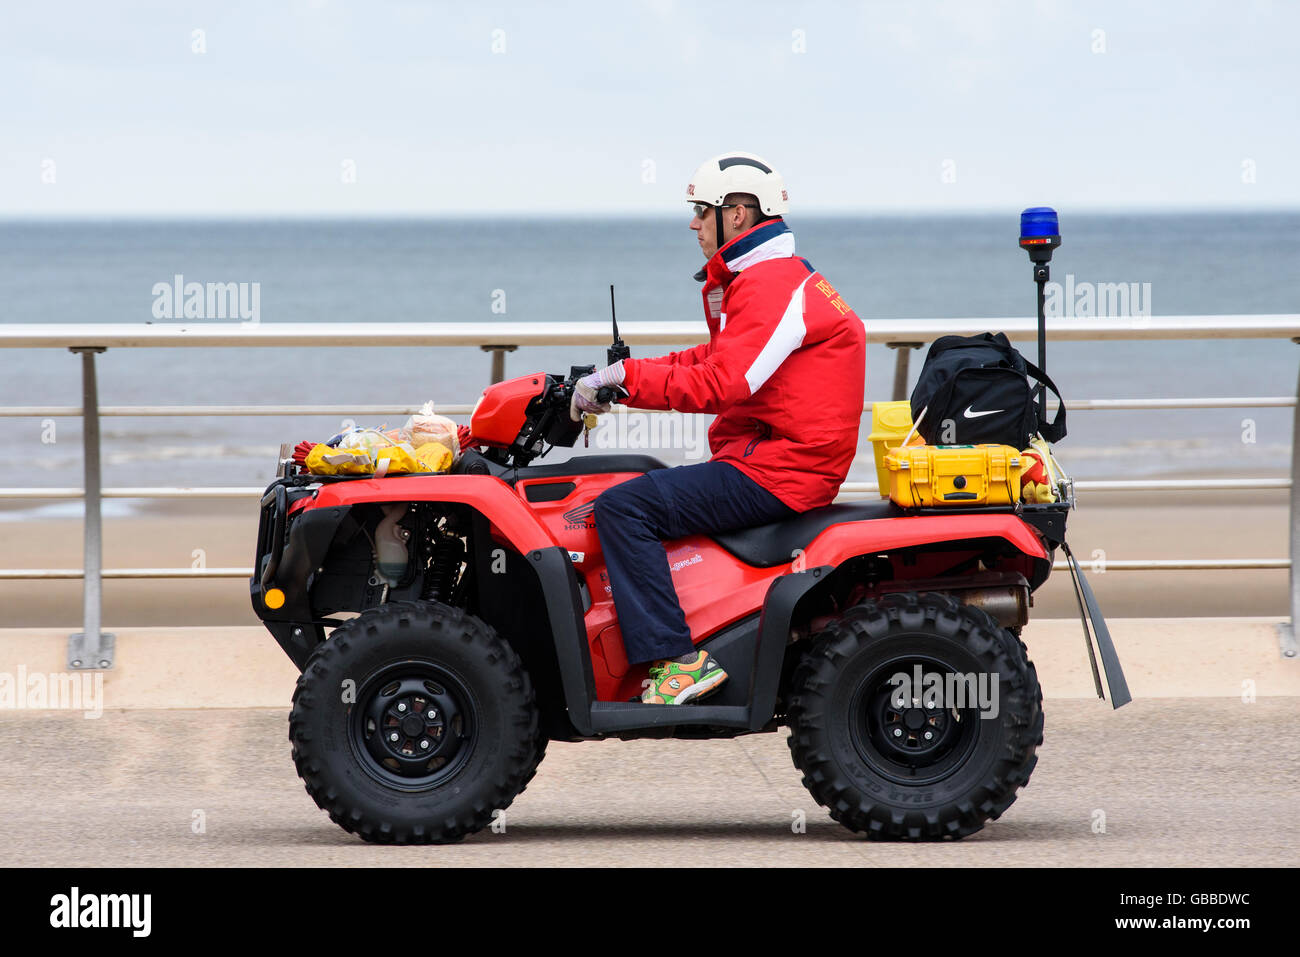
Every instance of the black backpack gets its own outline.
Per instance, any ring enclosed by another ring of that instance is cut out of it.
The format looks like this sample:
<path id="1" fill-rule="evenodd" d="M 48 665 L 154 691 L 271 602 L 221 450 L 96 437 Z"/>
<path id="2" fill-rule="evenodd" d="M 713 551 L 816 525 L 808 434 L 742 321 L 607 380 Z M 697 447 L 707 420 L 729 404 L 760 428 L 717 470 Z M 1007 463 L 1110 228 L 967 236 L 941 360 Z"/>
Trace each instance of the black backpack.
<path id="1" fill-rule="evenodd" d="M 928 444 L 959 445 L 993 443 L 1024 449 L 1035 432 L 1054 444 L 1066 435 L 1065 409 L 1063 401 L 1052 423 L 1040 418 L 1034 390 L 1027 377 L 1032 375 L 1060 399 L 1060 393 L 1050 378 L 1013 348 L 1004 333 L 988 333 L 978 336 L 944 336 L 935 341 L 929 350 L 910 399 L 914 422 L 925 410 L 925 416 L 916 429 Z"/>

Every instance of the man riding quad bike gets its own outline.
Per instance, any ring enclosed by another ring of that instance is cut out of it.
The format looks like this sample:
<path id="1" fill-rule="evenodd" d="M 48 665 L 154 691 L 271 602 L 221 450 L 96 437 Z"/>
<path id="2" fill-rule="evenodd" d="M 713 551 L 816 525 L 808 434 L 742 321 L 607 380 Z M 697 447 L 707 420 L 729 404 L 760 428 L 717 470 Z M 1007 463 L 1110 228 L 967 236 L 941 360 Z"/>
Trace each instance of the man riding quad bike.
<path id="1" fill-rule="evenodd" d="M 724 662 L 726 676 L 688 706 L 669 706 L 662 689 L 670 644 L 637 652 L 621 627 L 607 546 L 619 529 L 599 527 L 622 511 L 597 505 L 603 493 L 675 472 L 648 454 L 589 454 L 551 465 L 533 464 L 554 447 L 572 447 L 608 403 L 638 387 L 609 370 L 628 354 L 616 333 L 608 368 L 522 376 L 487 387 L 472 415 L 466 446 L 448 472 L 370 477 L 314 475 L 287 460 L 264 496 L 251 594 L 254 610 L 301 672 L 289 722 L 294 761 L 310 795 L 338 825 L 370 842 L 406 843 L 452 842 L 483 828 L 531 781 L 549 742 L 652 737 L 715 738 L 788 729 L 792 758 L 812 796 L 845 826 L 874 838 L 923 840 L 970 835 L 1006 811 L 1030 776 L 1043 735 L 1042 690 L 1020 637 L 1034 591 L 1048 579 L 1072 501 L 1067 488 L 1048 503 L 904 508 L 890 500 L 815 505 L 784 494 L 785 506 L 747 526 L 676 534 L 656 546 L 692 648 L 679 663 Z M 719 256 L 764 228 L 762 222 L 727 240 L 721 229 Z M 652 372 L 671 401 L 666 365 Z M 691 351 L 693 362 L 708 357 L 708 343 Z M 719 206 L 726 193 L 691 200 Z M 804 476 L 777 491 L 810 487 Z"/>
<path id="2" fill-rule="evenodd" d="M 650 679 L 641 700 L 661 704 L 694 703 L 715 692 L 728 677 L 717 657 L 697 647 L 678 601 L 661 541 L 696 534 L 713 534 L 787 519 L 834 501 L 857 451 L 865 378 L 865 331 L 860 319 L 807 259 L 795 255 L 795 237 L 781 216 L 789 210 L 784 179 L 757 155 L 731 152 L 707 161 L 693 175 L 686 191 L 695 211 L 690 224 L 706 259 L 701 294 L 710 340 L 694 348 L 653 359 L 620 358 L 577 382 L 571 408 L 572 419 L 609 410 L 594 394 L 601 388 L 619 388 L 627 405 L 641 409 L 717 414 L 709 430 L 710 461 L 676 468 L 653 470 L 610 488 L 596 500 L 593 514 L 616 608 L 620 633 L 629 664 L 649 664 Z"/>

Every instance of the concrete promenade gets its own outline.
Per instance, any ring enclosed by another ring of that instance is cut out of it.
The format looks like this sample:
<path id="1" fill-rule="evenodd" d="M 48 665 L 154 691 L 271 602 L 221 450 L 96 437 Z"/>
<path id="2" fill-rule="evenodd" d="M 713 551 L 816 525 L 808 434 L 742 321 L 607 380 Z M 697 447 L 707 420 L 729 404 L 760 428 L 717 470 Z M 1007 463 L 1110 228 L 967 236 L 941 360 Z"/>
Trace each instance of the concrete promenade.
<path id="1" fill-rule="evenodd" d="M 0 866 L 266 866 L 349 865 L 469 866 L 707 864 L 732 866 L 1295 865 L 1300 862 L 1300 820 L 1295 813 L 1300 773 L 1300 662 L 1280 656 L 1274 619 L 1237 619 L 1119 619 L 1110 623 L 1136 700 L 1116 713 L 1094 698 L 1080 626 L 1071 619 L 1035 620 L 1024 634 L 1044 687 L 1047 731 L 1032 781 L 1002 819 L 960 843 L 914 846 L 869 844 L 831 821 L 802 788 L 781 732 L 710 742 L 655 741 L 552 744 L 535 780 L 506 812 L 504 832 L 485 831 L 456 846 L 404 849 L 370 847 L 340 830 L 310 800 L 293 771 L 287 738 L 287 712 L 296 672 L 263 629 L 248 627 L 118 629 L 118 667 L 103 675 L 103 715 L 89 720 L 78 710 L 0 709 Z M 60 629 L 0 630 L 0 676 L 62 672 L 66 632 Z"/>

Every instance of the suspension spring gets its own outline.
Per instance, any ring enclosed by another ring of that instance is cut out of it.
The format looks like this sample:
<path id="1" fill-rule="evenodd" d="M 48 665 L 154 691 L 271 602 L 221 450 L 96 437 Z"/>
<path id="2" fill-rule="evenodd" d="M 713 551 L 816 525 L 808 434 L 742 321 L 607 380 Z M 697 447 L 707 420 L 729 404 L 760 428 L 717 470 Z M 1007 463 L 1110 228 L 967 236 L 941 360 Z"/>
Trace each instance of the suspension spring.
<path id="1" fill-rule="evenodd" d="M 421 595 L 421 599 L 443 601 L 449 597 L 458 579 L 464 555 L 464 542 L 458 537 L 450 535 L 439 540 L 434 544 L 427 573 Z"/>

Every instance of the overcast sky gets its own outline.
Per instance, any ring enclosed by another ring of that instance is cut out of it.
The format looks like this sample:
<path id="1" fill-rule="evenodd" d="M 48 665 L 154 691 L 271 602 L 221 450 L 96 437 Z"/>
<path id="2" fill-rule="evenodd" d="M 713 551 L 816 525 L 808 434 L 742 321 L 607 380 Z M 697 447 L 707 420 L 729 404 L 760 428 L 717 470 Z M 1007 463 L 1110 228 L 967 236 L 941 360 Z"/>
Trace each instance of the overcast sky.
<path id="1" fill-rule="evenodd" d="M 100 215 L 243 215 L 678 214 L 692 169 L 710 155 L 737 149 L 761 153 L 787 177 L 793 212 L 1004 210 L 1042 203 L 1097 210 L 1160 207 L 1276 209 L 1300 207 L 1300 2 L 1087 2 L 695 3 L 660 0 L 639 3 L 231 2 L 42 2 L 4 5 L 0 37 L 0 217 Z"/>

